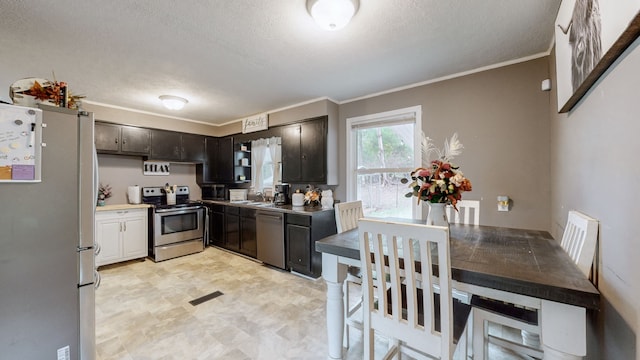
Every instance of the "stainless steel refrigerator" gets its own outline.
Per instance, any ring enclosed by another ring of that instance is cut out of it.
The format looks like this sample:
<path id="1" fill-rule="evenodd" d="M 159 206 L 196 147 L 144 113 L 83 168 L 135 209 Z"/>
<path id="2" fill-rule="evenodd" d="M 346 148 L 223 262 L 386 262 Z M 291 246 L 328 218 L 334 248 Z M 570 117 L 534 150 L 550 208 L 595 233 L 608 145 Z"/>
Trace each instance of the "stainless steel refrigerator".
<path id="1" fill-rule="evenodd" d="M 94 263 L 94 220 L 97 186 L 97 162 L 94 147 L 94 114 L 53 107 L 30 108 L 0 104 L 0 215 L 0 359 L 47 359 L 70 360 L 95 358 L 95 284 L 98 278 Z M 30 157 L 35 158 L 34 165 L 13 166 Z M 22 155 L 21 150 L 30 151 L 32 155 Z"/>

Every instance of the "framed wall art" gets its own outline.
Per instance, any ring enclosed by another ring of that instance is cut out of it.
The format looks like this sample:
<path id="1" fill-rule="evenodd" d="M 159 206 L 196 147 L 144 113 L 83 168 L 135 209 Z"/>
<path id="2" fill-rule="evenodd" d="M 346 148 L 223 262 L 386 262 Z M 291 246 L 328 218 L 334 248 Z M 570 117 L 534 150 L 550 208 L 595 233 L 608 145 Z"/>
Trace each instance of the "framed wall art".
<path id="1" fill-rule="evenodd" d="M 562 113 L 570 111 L 597 80 L 618 57 L 640 34 L 640 0 L 626 1 L 594 0 L 562 0 L 555 23 L 555 47 L 557 78 L 558 111 Z"/>

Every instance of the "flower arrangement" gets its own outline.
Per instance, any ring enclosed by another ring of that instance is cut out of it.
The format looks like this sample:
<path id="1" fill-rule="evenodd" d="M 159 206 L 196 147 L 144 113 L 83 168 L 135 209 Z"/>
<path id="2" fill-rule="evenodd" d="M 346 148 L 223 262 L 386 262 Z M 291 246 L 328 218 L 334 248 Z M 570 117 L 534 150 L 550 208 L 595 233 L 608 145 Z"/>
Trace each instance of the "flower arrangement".
<path id="1" fill-rule="evenodd" d="M 320 190 L 316 189 L 310 189 L 305 193 L 304 202 L 305 200 L 305 205 L 312 206 L 318 205 L 320 203 L 321 195 Z"/>
<path id="2" fill-rule="evenodd" d="M 73 95 L 69 89 L 67 83 L 65 82 L 52 81 L 44 79 L 39 79 L 43 82 L 41 84 L 37 79 L 33 79 L 33 83 L 30 88 L 20 90 L 19 86 L 15 88 L 11 86 L 10 91 L 12 97 L 18 94 L 31 96 L 37 100 L 50 103 L 51 104 L 60 107 L 64 107 L 72 109 L 77 109 L 80 104 L 80 99 L 84 98 L 84 96 Z"/>
<path id="3" fill-rule="evenodd" d="M 422 156 L 427 165 L 415 169 L 410 175 L 412 181 L 408 186 L 413 190 L 405 195 L 405 197 L 410 197 L 414 196 L 418 198 L 418 204 L 421 200 L 433 203 L 442 203 L 451 204 L 457 211 L 456 202 L 461 199 L 461 193 L 465 191 L 471 191 L 472 187 L 471 183 L 458 168 L 450 162 L 453 158 L 461 153 L 463 146 L 458 140 L 457 133 L 454 133 L 449 142 L 445 140 L 444 148 L 441 150 L 434 146 L 431 139 L 427 137 L 422 133 Z M 437 159 L 428 161 L 433 153 L 437 154 Z M 409 179 L 402 179 L 402 183 L 408 183 Z"/>
<path id="4" fill-rule="evenodd" d="M 108 185 L 104 185 L 100 184 L 99 188 L 98 199 L 103 201 L 108 198 L 112 196 L 112 192 L 111 187 L 107 184 Z"/>

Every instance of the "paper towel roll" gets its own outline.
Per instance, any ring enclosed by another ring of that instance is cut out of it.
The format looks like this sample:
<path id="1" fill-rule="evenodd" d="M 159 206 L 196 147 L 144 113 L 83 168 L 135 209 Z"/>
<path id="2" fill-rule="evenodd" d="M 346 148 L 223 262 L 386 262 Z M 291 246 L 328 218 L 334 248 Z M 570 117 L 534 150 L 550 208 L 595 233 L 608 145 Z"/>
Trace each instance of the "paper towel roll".
<path id="1" fill-rule="evenodd" d="M 128 200 L 130 204 L 140 204 L 141 202 L 141 190 L 140 186 L 136 185 L 134 186 L 129 186 L 127 191 L 128 199 Z"/>

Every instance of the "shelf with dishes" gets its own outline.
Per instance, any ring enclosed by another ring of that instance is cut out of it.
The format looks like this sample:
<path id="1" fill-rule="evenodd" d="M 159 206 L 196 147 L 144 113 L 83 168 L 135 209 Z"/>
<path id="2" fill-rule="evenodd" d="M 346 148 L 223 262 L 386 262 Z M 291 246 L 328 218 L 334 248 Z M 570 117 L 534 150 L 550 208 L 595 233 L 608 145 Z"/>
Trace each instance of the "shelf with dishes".
<path id="1" fill-rule="evenodd" d="M 241 183 L 251 182 L 251 143 L 249 142 L 235 144 L 234 151 L 234 178 L 236 182 Z"/>

